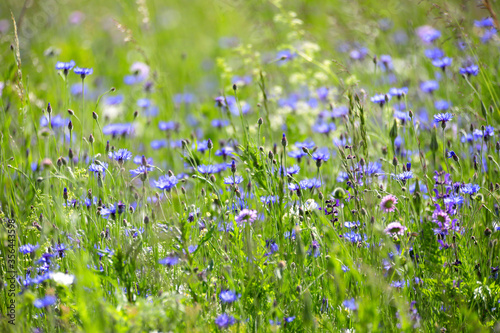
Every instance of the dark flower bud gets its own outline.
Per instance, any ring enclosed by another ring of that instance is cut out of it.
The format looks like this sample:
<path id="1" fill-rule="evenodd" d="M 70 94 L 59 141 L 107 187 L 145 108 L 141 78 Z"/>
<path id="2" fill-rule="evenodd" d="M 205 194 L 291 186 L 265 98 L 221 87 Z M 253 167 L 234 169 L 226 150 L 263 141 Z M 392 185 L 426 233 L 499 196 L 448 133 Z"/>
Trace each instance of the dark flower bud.
<path id="1" fill-rule="evenodd" d="M 50 103 L 48 103 L 47 109 L 47 113 L 50 115 L 52 112 L 52 108 Z"/>
<path id="2" fill-rule="evenodd" d="M 57 166 L 60 168 L 61 167 L 63 163 L 62 164 L 62 159 L 60 156 L 57 161 Z"/>
<path id="3" fill-rule="evenodd" d="M 213 147 L 213 143 L 211 139 L 208 139 L 207 142 L 207 147 L 210 151 Z"/>
<path id="4" fill-rule="evenodd" d="M 234 174 L 236 171 L 236 163 L 234 159 L 233 158 L 231 165 L 231 172 Z"/>
<path id="5" fill-rule="evenodd" d="M 138 116 L 139 113 L 136 109 L 133 114 L 134 119 L 136 119 Z"/>
<path id="6" fill-rule="evenodd" d="M 283 147 L 286 147 L 288 144 L 287 139 L 285 133 L 283 133 L 282 141 L 281 142 Z"/>
<path id="7" fill-rule="evenodd" d="M 309 154 L 309 149 L 306 147 L 302 147 L 302 151 L 307 154 Z"/>
<path id="8" fill-rule="evenodd" d="M 70 109 L 67 110 L 67 111 L 70 116 L 73 116 L 74 115 L 74 111 Z"/>
<path id="9" fill-rule="evenodd" d="M 260 117 L 257 122 L 260 127 L 263 123 L 263 119 L 264 118 Z"/>
<path id="10" fill-rule="evenodd" d="M 412 120 L 413 118 L 413 111 L 411 110 L 409 110 L 409 116 Z"/>
<path id="11" fill-rule="evenodd" d="M 408 162 L 406 165 L 406 167 L 407 171 L 411 171 L 411 162 Z"/>
<path id="12" fill-rule="evenodd" d="M 146 215 L 144 218 L 144 224 L 147 225 L 148 225 L 150 221 L 148 216 Z"/>
<path id="13" fill-rule="evenodd" d="M 201 191 L 201 196 L 204 197 L 206 196 L 206 192 L 204 188 L 202 188 Z"/>
<path id="14" fill-rule="evenodd" d="M 319 200 L 323 201 L 324 197 L 323 193 L 320 191 L 318 195 Z"/>
<path id="15" fill-rule="evenodd" d="M 212 183 L 215 183 L 216 182 L 216 178 L 215 175 L 211 174 L 209 178 Z"/>
<path id="16" fill-rule="evenodd" d="M 487 227 L 484 231 L 484 235 L 487 237 L 488 237 L 492 234 L 492 230 L 488 228 Z"/>
<path id="17" fill-rule="evenodd" d="M 237 85 L 235 84 L 233 84 L 233 90 L 236 91 L 237 89 Z"/>
<path id="18" fill-rule="evenodd" d="M 363 166 L 366 164 L 365 161 L 364 157 L 363 159 L 362 157 L 359 162 L 360 165 Z"/>
<path id="19" fill-rule="evenodd" d="M 171 177 L 175 174 L 170 170 L 168 170 L 168 174 L 170 178 Z"/>
<path id="20" fill-rule="evenodd" d="M 385 157 L 387 155 L 388 151 L 387 147 L 382 147 L 381 150 L 382 153 Z"/>
<path id="21" fill-rule="evenodd" d="M 70 120 L 68 124 L 68 128 L 70 132 L 71 131 L 73 130 L 73 124 L 71 120 Z"/>
<path id="22" fill-rule="evenodd" d="M 93 111 L 92 114 L 94 120 L 98 120 L 98 116 L 96 112 Z"/>
<path id="23" fill-rule="evenodd" d="M 94 137 L 91 133 L 89 136 L 89 142 L 92 144 L 94 141 Z"/>
<path id="24" fill-rule="evenodd" d="M 271 151 L 269 151 L 268 156 L 270 160 L 273 160 L 274 156 L 273 152 Z"/>
<path id="25" fill-rule="evenodd" d="M 397 167 L 398 163 L 398 160 L 396 156 L 393 158 L 393 163 L 392 161 L 393 166 Z"/>
<path id="26" fill-rule="evenodd" d="M 110 148 L 110 144 L 108 139 L 106 146 L 105 151 L 106 149 L 106 153 L 109 153 Z"/>
<path id="27" fill-rule="evenodd" d="M 252 189 L 252 184 L 250 179 L 249 182 L 247 184 L 247 190 L 249 193 Z"/>
<path id="28" fill-rule="evenodd" d="M 68 155 L 68 157 L 72 160 L 74 156 L 73 152 L 71 148 L 69 148 Z"/>
<path id="29" fill-rule="evenodd" d="M 260 146 L 259 149 L 260 152 L 264 152 L 264 147 Z"/>
<path id="30" fill-rule="evenodd" d="M 63 199 L 66 200 L 68 199 L 68 194 L 66 186 L 63 190 Z"/>

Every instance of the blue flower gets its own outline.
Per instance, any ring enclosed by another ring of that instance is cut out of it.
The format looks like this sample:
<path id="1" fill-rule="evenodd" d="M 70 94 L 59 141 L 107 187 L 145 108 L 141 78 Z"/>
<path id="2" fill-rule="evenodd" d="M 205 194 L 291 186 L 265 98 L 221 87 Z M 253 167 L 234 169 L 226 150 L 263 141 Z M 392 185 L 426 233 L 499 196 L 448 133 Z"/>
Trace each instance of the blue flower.
<path id="1" fill-rule="evenodd" d="M 424 52 L 425 56 L 430 59 L 434 60 L 435 59 L 441 58 L 444 56 L 444 52 L 440 49 L 438 48 L 435 48 L 431 49 L 426 49 Z"/>
<path id="2" fill-rule="evenodd" d="M 440 68 L 444 70 L 446 67 L 451 66 L 452 62 L 452 58 L 446 57 L 439 59 L 434 59 L 432 62 L 433 66 Z"/>
<path id="3" fill-rule="evenodd" d="M 234 291 L 229 290 L 225 290 L 220 292 L 219 297 L 222 303 L 232 303 L 236 301 L 241 295 L 236 294 Z"/>
<path id="4" fill-rule="evenodd" d="M 277 243 L 274 240 L 270 239 L 268 240 L 266 240 L 266 247 L 267 247 L 269 251 L 266 255 L 267 256 L 271 255 L 279 251 L 279 247 Z"/>
<path id="5" fill-rule="evenodd" d="M 484 34 L 481 37 L 481 41 L 482 43 L 486 43 L 490 40 L 497 34 L 497 30 L 494 28 L 490 28 L 492 29 L 485 30 Z"/>
<path id="6" fill-rule="evenodd" d="M 89 166 L 88 171 L 93 172 L 96 174 L 100 173 L 105 176 L 105 172 L 108 168 L 108 163 L 103 162 L 99 162 L 99 164 L 93 163 Z"/>
<path id="7" fill-rule="evenodd" d="M 311 179 L 305 179 L 299 182 L 301 189 L 307 189 L 318 188 L 322 185 L 320 180 L 315 178 Z"/>
<path id="8" fill-rule="evenodd" d="M 448 110 L 450 108 L 451 104 L 450 102 L 443 100 L 438 100 L 434 102 L 434 105 L 437 110 L 442 111 Z"/>
<path id="9" fill-rule="evenodd" d="M 298 55 L 294 52 L 289 51 L 291 50 L 286 49 L 286 50 L 279 51 L 277 54 L 277 63 L 281 65 L 295 58 Z"/>
<path id="10" fill-rule="evenodd" d="M 441 32 L 438 30 L 430 26 L 426 25 L 427 26 L 422 26 L 418 28 L 417 28 L 416 32 L 419 38 L 425 43 L 431 43 L 437 39 L 441 36 Z"/>
<path id="11" fill-rule="evenodd" d="M 159 260 L 159 263 L 163 265 L 169 266 L 173 266 L 177 264 L 179 262 L 179 258 L 175 256 L 167 256 L 166 258 Z"/>
<path id="12" fill-rule="evenodd" d="M 51 295 L 48 295 L 44 297 L 39 299 L 36 299 L 33 304 L 36 308 L 42 308 L 47 307 L 54 304 L 56 301 L 57 300 L 55 296 Z"/>
<path id="13" fill-rule="evenodd" d="M 164 175 L 166 176 L 160 176 L 158 180 L 159 181 L 154 181 L 154 183 L 155 187 L 160 189 L 163 190 L 169 191 L 174 187 L 175 187 L 178 182 L 178 179 L 174 176 L 170 176 Z"/>
<path id="14" fill-rule="evenodd" d="M 119 123 L 115 124 L 111 124 L 104 126 L 102 130 L 103 134 L 108 135 L 116 136 L 123 135 L 129 135 L 133 133 L 134 129 L 134 128 L 133 124 L 128 123 L 120 124 L 122 123 Z"/>
<path id="15" fill-rule="evenodd" d="M 447 153 L 447 158 L 451 158 L 457 155 L 456 154 L 454 151 L 450 151 L 448 152 Z"/>
<path id="16" fill-rule="evenodd" d="M 326 161 L 329 159 L 330 155 L 327 148 L 323 148 L 319 149 L 315 152 L 312 154 L 312 158 L 317 161 Z"/>
<path id="17" fill-rule="evenodd" d="M 226 328 L 235 324 L 236 321 L 234 317 L 231 316 L 224 313 L 225 314 L 222 314 L 215 319 L 215 324 L 220 328 Z"/>
<path id="18" fill-rule="evenodd" d="M 68 62 L 60 62 L 60 61 L 56 63 L 56 67 L 55 65 L 56 70 L 63 70 L 66 75 L 75 65 L 75 62 L 72 60 Z"/>
<path id="19" fill-rule="evenodd" d="M 328 123 L 322 122 L 320 122 L 313 125 L 312 128 L 315 132 L 323 134 L 327 134 L 331 131 L 334 131 L 336 128 L 335 124 L 332 122 Z"/>
<path id="20" fill-rule="evenodd" d="M 413 178 L 413 172 L 411 171 L 406 171 L 396 175 L 394 174 L 392 174 L 393 179 L 401 181 L 405 181 L 409 179 Z"/>
<path id="21" fill-rule="evenodd" d="M 352 311 L 356 311 L 358 308 L 357 304 L 356 303 L 354 298 L 353 298 L 351 299 L 350 299 L 343 301 L 343 304 L 345 308 Z"/>
<path id="22" fill-rule="evenodd" d="M 229 185 L 235 185 L 239 184 L 243 181 L 243 177 L 241 176 L 236 176 L 238 175 L 234 176 L 226 177 L 224 180 L 224 184 Z"/>
<path id="23" fill-rule="evenodd" d="M 115 160 L 121 164 L 131 159 L 133 154 L 126 149 L 119 149 L 118 151 L 110 152 L 108 153 L 108 157 Z"/>
<path id="24" fill-rule="evenodd" d="M 307 155 L 306 153 L 305 153 L 301 150 L 296 150 L 294 151 L 290 151 L 288 152 L 288 156 L 292 158 L 296 158 L 299 162 L 301 158 Z"/>
<path id="25" fill-rule="evenodd" d="M 449 113 L 441 113 L 434 116 L 434 121 L 437 123 L 441 122 L 439 123 L 443 124 L 449 121 L 453 118 L 453 114 Z"/>
<path id="26" fill-rule="evenodd" d="M 474 65 L 472 65 L 462 68 L 459 69 L 459 73 L 462 75 L 473 76 L 477 76 L 479 72 L 479 68 L 478 66 L 473 64 Z"/>
<path id="27" fill-rule="evenodd" d="M 452 207 L 453 206 L 460 206 L 463 204 L 464 200 L 464 198 L 460 196 L 452 194 L 448 197 L 444 199 L 444 203 L 448 206 Z"/>
<path id="28" fill-rule="evenodd" d="M 427 93 L 431 93 L 439 88 L 439 86 L 438 82 L 433 80 L 428 80 L 430 81 L 425 81 L 420 84 L 420 88 L 423 92 Z"/>
<path id="29" fill-rule="evenodd" d="M 35 245 L 27 244 L 19 247 L 19 252 L 23 254 L 28 254 L 33 252 L 40 247 L 39 246 L 38 244 Z"/>
<path id="30" fill-rule="evenodd" d="M 485 28 L 494 27 L 494 22 L 492 18 L 490 17 L 486 17 L 488 18 L 483 18 L 483 19 L 478 21 L 474 21 L 474 26 L 481 28 Z"/>
<path id="31" fill-rule="evenodd" d="M 93 69 L 91 68 L 85 68 L 75 67 L 73 71 L 74 71 L 75 74 L 80 75 L 83 80 L 86 76 L 93 74 Z"/>
<path id="32" fill-rule="evenodd" d="M 386 97 L 388 101 L 389 100 L 391 99 L 391 95 L 379 94 L 377 94 L 372 97 L 371 98 L 370 100 L 374 103 L 378 104 L 382 107 L 386 102 Z"/>
<path id="33" fill-rule="evenodd" d="M 471 195 L 478 192 L 480 190 L 480 186 L 476 184 L 472 184 L 468 183 L 470 184 L 465 184 L 461 186 L 460 191 L 465 194 L 469 194 Z"/>
<path id="34" fill-rule="evenodd" d="M 232 148 L 228 147 L 222 147 L 221 149 L 216 151 L 215 154 L 217 156 L 221 156 L 225 157 L 229 155 L 233 154 L 234 150 Z"/>
<path id="35" fill-rule="evenodd" d="M 153 167 L 149 167 L 149 168 L 143 165 L 141 165 L 136 169 L 130 170 L 130 173 L 132 177 L 136 177 L 140 175 L 146 175 L 148 171 L 149 172 L 154 170 L 154 168 Z"/>
<path id="36" fill-rule="evenodd" d="M 115 205 L 111 204 L 107 207 L 103 207 L 100 212 L 100 214 L 103 218 L 107 219 L 111 216 L 113 219 L 117 211 Z"/>
<path id="37" fill-rule="evenodd" d="M 394 87 L 389 90 L 389 94 L 392 96 L 398 97 L 402 97 L 404 95 L 408 94 L 408 88 L 406 87 L 398 88 L 394 88 Z"/>
<path id="38" fill-rule="evenodd" d="M 221 128 L 225 127 L 229 125 L 229 121 L 228 120 L 220 119 L 215 119 L 211 121 L 211 126 L 217 128 Z"/>
<path id="39" fill-rule="evenodd" d="M 161 140 L 152 140 L 150 143 L 150 145 L 152 149 L 157 150 L 162 148 L 167 147 L 168 143 L 167 140 L 163 139 L 159 139 Z"/>
<path id="40" fill-rule="evenodd" d="M 158 125 L 159 129 L 163 131 L 177 130 L 179 127 L 179 123 L 178 123 L 174 121 L 168 121 L 166 122 L 160 121 Z"/>
<path id="41" fill-rule="evenodd" d="M 199 172 L 202 174 L 211 174 L 218 173 L 219 171 L 217 167 L 213 165 L 199 165 L 197 168 L 198 172 Z"/>
<path id="42" fill-rule="evenodd" d="M 300 167 L 298 165 L 294 165 L 288 168 L 287 169 L 287 174 L 290 175 L 296 174 L 300 171 Z"/>

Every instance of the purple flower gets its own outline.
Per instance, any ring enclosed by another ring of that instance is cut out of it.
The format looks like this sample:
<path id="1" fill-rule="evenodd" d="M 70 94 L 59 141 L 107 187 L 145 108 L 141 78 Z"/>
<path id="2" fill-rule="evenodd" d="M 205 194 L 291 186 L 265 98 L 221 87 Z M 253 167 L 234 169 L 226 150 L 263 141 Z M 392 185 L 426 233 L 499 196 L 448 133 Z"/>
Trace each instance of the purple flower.
<path id="1" fill-rule="evenodd" d="M 235 176 L 226 177 L 224 180 L 224 184 L 229 185 L 235 185 L 240 184 L 243 180 L 243 178 L 244 177 L 235 175 Z"/>
<path id="2" fill-rule="evenodd" d="M 380 204 L 380 210 L 386 213 L 390 212 L 394 212 L 396 209 L 396 205 L 398 201 L 397 197 L 396 197 L 393 195 L 388 195 L 383 198 Z"/>
<path id="3" fill-rule="evenodd" d="M 85 68 L 75 67 L 73 71 L 74 71 L 75 74 L 80 75 L 83 80 L 86 76 L 93 74 L 93 69 L 91 68 Z"/>
<path id="4" fill-rule="evenodd" d="M 222 314 L 215 319 L 215 324 L 220 328 L 226 328 L 233 325 L 236 321 L 234 317 L 231 316 L 224 313 L 225 314 Z"/>
<path id="5" fill-rule="evenodd" d="M 343 304 L 345 308 L 352 311 L 356 311 L 358 308 L 357 304 L 356 303 L 354 298 L 350 299 L 348 299 L 344 301 L 343 300 Z"/>
<path id="6" fill-rule="evenodd" d="M 44 297 L 39 299 L 36 299 L 33 304 L 36 308 L 42 308 L 47 307 L 54 304 L 56 301 L 57 300 L 55 296 L 51 295 L 48 295 Z"/>
<path id="7" fill-rule="evenodd" d="M 57 71 L 58 70 L 63 70 L 65 75 L 75 66 L 75 62 L 72 60 L 68 62 L 57 62 L 55 67 Z"/>
<path id="8" fill-rule="evenodd" d="M 232 303 L 236 301 L 241 295 L 236 294 L 234 291 L 229 290 L 225 290 L 220 292 L 219 297 L 222 303 Z"/>
<path id="9" fill-rule="evenodd" d="M 33 252 L 40 247 L 39 246 L 38 244 L 35 245 L 27 244 L 19 247 L 19 252 L 23 254 L 28 254 Z"/>
<path id="10" fill-rule="evenodd" d="M 428 80 L 430 81 L 425 81 L 420 84 L 420 88 L 423 92 L 427 93 L 431 93 L 439 88 L 439 86 L 438 82 L 433 80 Z"/>
<path id="11" fill-rule="evenodd" d="M 177 264 L 179 262 L 179 258 L 175 256 L 167 256 L 166 258 L 159 260 L 159 263 L 163 265 L 169 266 L 173 266 Z"/>
<path id="12" fill-rule="evenodd" d="M 424 52 L 425 56 L 430 59 L 434 60 L 440 58 L 444 57 L 444 53 L 441 49 L 437 48 L 432 48 L 434 49 L 426 49 Z"/>
<path id="13" fill-rule="evenodd" d="M 471 76 L 477 76 L 479 72 L 479 68 L 478 66 L 473 64 L 474 65 L 467 66 L 459 69 L 459 73 L 462 75 Z"/>
<path id="14" fill-rule="evenodd" d="M 452 119 L 453 118 L 453 114 L 449 113 L 441 113 L 434 116 L 434 121 L 437 123 L 439 123 L 439 121 L 442 125 L 446 123 Z"/>
<path id="15" fill-rule="evenodd" d="M 407 87 L 403 87 L 401 88 L 392 88 L 389 90 L 389 94 L 392 96 L 394 96 L 399 98 L 407 94 L 408 94 L 408 89 Z"/>
<path id="16" fill-rule="evenodd" d="M 402 223 L 398 222 L 392 222 L 388 224 L 384 231 L 385 231 L 386 234 L 392 235 L 396 234 L 399 235 L 403 235 L 405 230 L 408 229 L 404 226 L 400 224 Z"/>
<path id="17" fill-rule="evenodd" d="M 126 149 L 119 149 L 118 151 L 110 152 L 108 153 L 108 157 L 115 160 L 119 163 L 122 164 L 126 161 L 130 160 L 132 157 L 132 153 L 130 152 Z"/>
<path id="18" fill-rule="evenodd" d="M 437 39 L 441 36 L 441 32 L 438 30 L 430 26 L 426 25 L 418 28 L 417 28 L 416 32 L 419 38 L 425 43 L 431 43 Z"/>
<path id="19" fill-rule="evenodd" d="M 122 124 L 118 123 L 116 124 L 111 124 L 104 126 L 102 130 L 103 134 L 108 135 L 116 136 L 123 135 L 129 135 L 133 133 L 134 131 L 134 127 L 131 123 L 126 123 Z"/>
<path id="20" fill-rule="evenodd" d="M 443 70 L 445 70 L 445 68 L 451 66 L 452 62 L 452 58 L 446 57 L 439 59 L 434 59 L 432 62 L 433 66 L 440 68 Z"/>
<path id="21" fill-rule="evenodd" d="M 178 179 L 174 176 L 169 176 L 165 175 L 159 177 L 158 181 L 154 181 L 154 186 L 159 189 L 169 191 L 174 187 L 175 187 L 178 182 Z"/>
<path id="22" fill-rule="evenodd" d="M 235 217 L 235 221 L 240 225 L 245 224 L 243 223 L 247 222 L 251 224 L 257 219 L 257 211 L 253 210 L 246 209 L 242 209 L 239 214 Z"/>
<path id="23" fill-rule="evenodd" d="M 389 93 L 388 95 L 382 94 L 377 94 L 370 98 L 372 102 L 380 105 L 380 107 L 384 107 L 383 106 L 386 102 L 386 98 L 388 102 L 391 98 L 391 96 Z"/>

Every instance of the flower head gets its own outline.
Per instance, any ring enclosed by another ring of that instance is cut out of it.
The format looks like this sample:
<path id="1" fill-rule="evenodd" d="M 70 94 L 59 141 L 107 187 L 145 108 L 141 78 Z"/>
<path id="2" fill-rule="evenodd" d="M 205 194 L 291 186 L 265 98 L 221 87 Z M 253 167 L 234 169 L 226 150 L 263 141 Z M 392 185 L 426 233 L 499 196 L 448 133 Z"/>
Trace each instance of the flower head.
<path id="1" fill-rule="evenodd" d="M 381 211 L 388 213 L 389 212 L 394 212 L 396 208 L 396 205 L 398 201 L 397 197 L 396 197 L 393 195 L 388 195 L 383 198 L 380 204 L 380 207 Z"/>
<path id="2" fill-rule="evenodd" d="M 122 164 L 126 161 L 130 160 L 132 157 L 132 153 L 130 152 L 126 149 L 120 149 L 117 151 L 109 152 L 108 155 L 108 157 L 115 160 L 119 163 Z"/>
<path id="3" fill-rule="evenodd" d="M 234 317 L 231 316 L 224 313 L 225 314 L 222 314 L 215 319 L 215 324 L 220 328 L 226 328 L 233 325 L 236 321 Z"/>
<path id="4" fill-rule="evenodd" d="M 236 216 L 235 221 L 240 225 L 244 224 L 245 222 L 252 223 L 257 219 L 257 211 L 254 210 L 244 209 L 237 215 L 239 216 Z"/>
<path id="5" fill-rule="evenodd" d="M 393 222 L 388 224 L 384 231 L 386 232 L 384 233 L 391 235 L 395 234 L 399 235 L 403 235 L 405 230 L 408 229 L 404 226 L 400 224 L 402 223 L 397 222 Z"/>
<path id="6" fill-rule="evenodd" d="M 91 68 L 85 68 L 75 67 L 73 71 L 74 71 L 75 74 L 80 75 L 83 80 L 86 76 L 93 74 L 93 69 Z"/>
<path id="7" fill-rule="evenodd" d="M 178 182 L 178 179 L 174 176 L 169 176 L 165 175 L 158 178 L 158 181 L 154 181 L 154 186 L 159 189 L 169 191 L 174 187 L 175 187 Z"/>
<path id="8" fill-rule="evenodd" d="M 169 266 L 173 266 L 177 264 L 179 262 L 179 258 L 175 256 L 168 256 L 163 259 L 159 260 L 159 263 L 163 265 Z"/>

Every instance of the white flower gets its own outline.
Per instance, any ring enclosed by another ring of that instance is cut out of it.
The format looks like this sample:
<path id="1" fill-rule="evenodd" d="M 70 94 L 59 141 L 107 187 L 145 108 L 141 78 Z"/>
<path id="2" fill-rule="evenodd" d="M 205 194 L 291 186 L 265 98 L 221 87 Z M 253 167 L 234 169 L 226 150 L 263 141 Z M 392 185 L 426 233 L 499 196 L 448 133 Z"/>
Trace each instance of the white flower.
<path id="1" fill-rule="evenodd" d="M 308 212 L 319 209 L 318 208 L 318 204 L 312 199 L 308 199 L 305 203 L 304 207 L 304 211 L 307 212 Z"/>
<path id="2" fill-rule="evenodd" d="M 68 286 L 69 285 L 73 284 L 75 277 L 74 275 L 66 274 L 61 272 L 51 273 L 51 279 L 55 281 L 57 283 Z"/>

